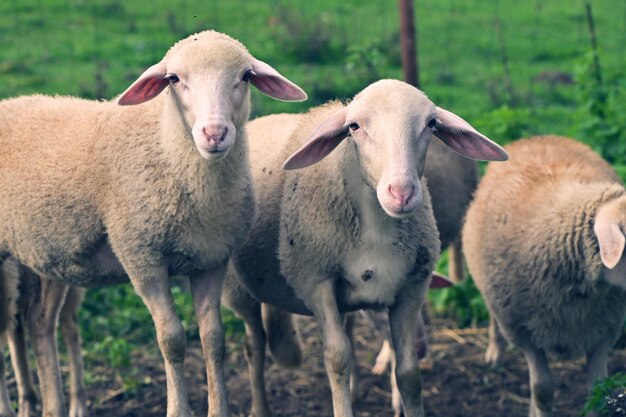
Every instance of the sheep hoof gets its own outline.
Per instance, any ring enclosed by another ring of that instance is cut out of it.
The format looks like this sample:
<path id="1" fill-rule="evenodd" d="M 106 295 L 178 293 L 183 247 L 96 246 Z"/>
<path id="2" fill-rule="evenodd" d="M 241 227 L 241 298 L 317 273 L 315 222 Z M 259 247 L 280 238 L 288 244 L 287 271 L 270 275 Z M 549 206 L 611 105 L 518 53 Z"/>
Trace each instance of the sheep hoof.
<path id="1" fill-rule="evenodd" d="M 500 348 L 492 346 L 488 346 L 487 350 L 485 354 L 485 362 L 493 369 L 498 369 L 502 367 L 503 358 L 503 354 Z"/>

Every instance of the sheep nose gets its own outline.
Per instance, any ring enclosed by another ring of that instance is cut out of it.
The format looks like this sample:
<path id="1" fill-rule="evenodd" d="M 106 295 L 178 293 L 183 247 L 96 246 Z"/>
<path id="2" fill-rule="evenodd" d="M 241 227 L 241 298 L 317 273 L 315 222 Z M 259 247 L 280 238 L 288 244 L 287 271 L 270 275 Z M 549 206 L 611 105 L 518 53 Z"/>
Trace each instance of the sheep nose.
<path id="1" fill-rule="evenodd" d="M 395 200 L 399 202 L 401 207 L 406 206 L 413 195 L 415 191 L 415 187 L 414 184 L 405 184 L 401 185 L 389 185 L 388 190 L 391 195 Z"/>
<path id="2" fill-rule="evenodd" d="M 210 145 L 216 146 L 224 141 L 228 132 L 228 128 L 225 126 L 205 126 L 202 130 L 205 136 L 207 141 Z"/>

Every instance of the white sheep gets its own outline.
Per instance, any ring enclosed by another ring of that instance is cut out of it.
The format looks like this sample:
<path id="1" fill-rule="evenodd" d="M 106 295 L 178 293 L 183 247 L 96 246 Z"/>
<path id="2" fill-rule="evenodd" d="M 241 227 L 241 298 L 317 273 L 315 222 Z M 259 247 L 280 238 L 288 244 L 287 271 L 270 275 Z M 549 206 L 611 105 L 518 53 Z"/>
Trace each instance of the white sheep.
<path id="1" fill-rule="evenodd" d="M 219 308 L 221 291 L 228 259 L 247 234 L 255 216 L 255 199 L 249 173 L 245 127 L 249 112 L 249 83 L 276 99 L 303 100 L 306 94 L 267 64 L 253 58 L 243 45 L 228 36 L 210 30 L 189 36 L 172 47 L 161 61 L 148 69 L 114 102 L 97 102 L 68 97 L 29 96 L 0 101 L 0 262 L 11 255 L 42 277 L 41 296 L 32 308 L 30 324 L 40 377 L 45 417 L 67 416 L 62 394 L 55 337 L 56 320 L 69 284 L 97 287 L 130 280 L 152 315 L 165 365 L 167 388 L 167 417 L 192 416 L 182 373 L 186 347 L 185 332 L 175 310 L 169 286 L 170 274 L 189 275 L 207 368 L 209 416 L 229 416 L 222 365 L 224 344 Z"/>
<path id="2" fill-rule="evenodd" d="M 29 417 L 35 413 L 38 400 L 38 396 L 33 381 L 29 365 L 26 338 L 28 307 L 31 298 L 37 296 L 40 284 L 40 278 L 35 274 L 22 266 L 13 258 L 8 258 L 0 267 L 0 282 L 8 283 L 11 290 L 9 305 L 11 312 L 7 318 L 14 318 L 12 325 L 7 332 L 18 395 L 18 417 Z M 77 312 L 84 295 L 84 289 L 76 286 L 70 286 L 59 317 L 60 328 L 69 357 L 70 373 L 69 395 L 70 399 L 69 416 L 74 417 L 87 417 L 87 404 L 86 391 L 83 379 L 83 365 L 81 351 L 81 343 L 77 320 Z M 8 395 L 0 395 L 0 417 L 14 417 Z M 6 392 L 6 381 L 2 372 L 0 378 L 0 392 Z M 0 344 L 0 356 L 4 357 L 4 346 Z"/>
<path id="3" fill-rule="evenodd" d="M 465 214 L 477 185 L 479 177 L 477 162 L 463 157 L 449 148 L 440 141 L 433 141 L 429 146 L 424 171 L 430 193 L 433 212 L 439 234 L 442 250 L 448 247 L 448 268 L 453 282 L 459 282 L 464 279 L 463 262 L 461 243 L 461 231 Z M 399 391 L 394 377 L 395 353 L 392 348 L 390 335 L 387 328 L 381 324 L 387 322 L 385 313 L 375 313 L 366 310 L 368 320 L 384 338 L 383 344 L 371 372 L 382 375 L 390 366 L 391 370 L 392 406 L 395 416 L 400 416 L 402 412 Z M 418 355 L 421 359 L 426 356 L 428 347 L 428 337 L 421 314 L 418 319 Z M 431 285 L 440 288 L 451 285 L 444 276 L 434 275 Z M 358 398 L 360 394 L 358 386 L 352 382 L 353 398 Z"/>
<path id="4" fill-rule="evenodd" d="M 506 146 L 511 160 L 506 164 L 493 164 L 488 167 L 468 211 L 463 233 L 463 245 L 469 269 L 489 308 L 491 314 L 486 361 L 495 365 L 501 362 L 506 338 L 521 349 L 529 366 L 531 398 L 529 415 L 535 417 L 551 416 L 555 385 L 548 365 L 547 354 L 551 352 L 568 356 L 587 355 L 587 383 L 607 376 L 607 356 L 612 345 L 620 333 L 626 310 L 626 260 L 623 256 L 626 225 L 626 191 L 612 168 L 587 146 L 567 138 L 549 136 L 521 140 Z"/>
<path id="5" fill-rule="evenodd" d="M 401 81 L 383 80 L 368 86 L 347 105 L 335 102 L 314 109 L 304 116 L 292 136 L 283 138 L 281 122 L 248 127 L 262 130 L 251 143 L 252 171 L 259 200 L 259 214 L 250 236 L 232 258 L 238 279 L 259 301 L 277 306 L 294 313 L 315 315 L 322 334 L 325 366 L 331 386 L 334 415 L 344 417 L 353 416 L 349 388 L 351 361 L 350 345 L 343 328 L 342 314 L 361 308 L 389 309 L 392 338 L 397 351 L 396 375 L 407 417 L 423 416 L 420 375 L 416 352 L 416 320 L 439 250 L 439 241 L 427 190 L 421 179 L 427 149 L 433 133 L 458 152 L 476 158 L 506 160 L 506 153 L 456 115 L 437 107 L 419 90 Z M 263 342 L 247 343 L 256 352 L 248 356 L 261 363 L 250 363 L 251 373 L 262 372 Z M 252 414 L 258 417 L 270 415 L 261 399 L 253 397 Z M 247 327 L 258 326 L 253 336 L 264 333 L 259 320 L 247 320 Z M 229 297 L 242 292 L 228 290 L 224 298 L 229 305 Z M 282 172 L 281 166 L 288 170 L 315 165 L 295 172 Z M 277 152 L 266 152 L 272 146 Z"/>

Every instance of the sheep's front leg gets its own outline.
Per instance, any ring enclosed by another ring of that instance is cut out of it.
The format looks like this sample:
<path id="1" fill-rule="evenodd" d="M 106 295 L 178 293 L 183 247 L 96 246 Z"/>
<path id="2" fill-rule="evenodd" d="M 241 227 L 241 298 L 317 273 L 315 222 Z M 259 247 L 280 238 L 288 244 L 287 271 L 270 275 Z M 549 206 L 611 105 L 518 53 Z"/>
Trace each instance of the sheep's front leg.
<path id="1" fill-rule="evenodd" d="M 55 281 L 42 278 L 38 283 L 37 288 L 33 290 L 28 311 L 29 330 L 35 353 L 42 397 L 44 417 L 60 417 L 67 416 L 62 385 L 56 338 L 56 331 L 58 318 L 66 296 L 68 285 Z"/>
<path id="2" fill-rule="evenodd" d="M 61 311 L 59 321 L 64 343 L 68 352 L 70 369 L 70 383 L 69 388 L 70 402 L 69 417 L 87 417 L 87 407 L 86 390 L 84 385 L 83 376 L 83 365 L 81 349 L 81 339 L 78 327 L 77 316 L 77 312 L 82 301 L 84 289 L 76 287 L 70 287 L 63 307 Z"/>
<path id="3" fill-rule="evenodd" d="M 4 356 L 5 352 L 5 345 L 6 335 L 0 335 L 0 417 L 15 417 L 15 414 L 11 406 L 11 404 L 6 383 L 5 374 L 5 360 Z"/>
<path id="4" fill-rule="evenodd" d="M 546 356 L 544 351 L 529 344 L 525 346 L 519 346 L 523 352 L 527 362 L 529 370 L 531 397 L 531 402 L 529 412 L 529 417 L 552 417 L 552 407 L 554 392 L 554 382 L 548 364 Z"/>
<path id="5" fill-rule="evenodd" d="M 133 285 L 150 312 L 156 331 L 158 343 L 164 360 L 167 388 L 167 417 L 192 417 L 185 386 L 183 371 L 183 366 L 186 349 L 185 331 L 175 309 L 173 298 L 170 290 L 168 273 L 166 265 L 143 270 L 141 274 L 129 274 Z"/>
<path id="6" fill-rule="evenodd" d="M 226 392 L 223 366 L 225 349 L 224 332 L 220 313 L 221 295 L 226 273 L 226 265 L 194 276 L 190 278 L 193 301 L 195 310 L 199 323 L 200 336 L 206 363 L 209 409 L 207 414 L 211 417 L 226 417 L 230 415 Z"/>
<path id="7" fill-rule="evenodd" d="M 421 391 L 422 387 L 417 345 L 417 322 L 425 291 L 425 288 L 417 287 L 403 290 L 399 294 L 394 305 L 389 310 L 389 320 L 393 345 L 396 355 L 395 377 L 398 390 L 401 396 L 405 417 L 424 417 Z"/>
<path id="8" fill-rule="evenodd" d="M 35 414 L 38 398 L 34 385 L 31 372 L 28 361 L 25 330 L 24 326 L 25 322 L 22 311 L 17 314 L 14 330 L 9 332 L 9 344 L 11 355 L 11 359 L 15 375 L 18 394 L 18 417 L 29 417 Z"/>
<path id="9" fill-rule="evenodd" d="M 351 366 L 351 350 L 349 340 L 344 330 L 342 319 L 338 309 L 332 281 L 326 280 L 316 285 L 306 301 L 309 308 L 313 313 L 316 319 L 322 335 L 324 354 L 324 362 L 331 388 L 333 407 L 335 417 L 353 417 L 349 385 Z"/>

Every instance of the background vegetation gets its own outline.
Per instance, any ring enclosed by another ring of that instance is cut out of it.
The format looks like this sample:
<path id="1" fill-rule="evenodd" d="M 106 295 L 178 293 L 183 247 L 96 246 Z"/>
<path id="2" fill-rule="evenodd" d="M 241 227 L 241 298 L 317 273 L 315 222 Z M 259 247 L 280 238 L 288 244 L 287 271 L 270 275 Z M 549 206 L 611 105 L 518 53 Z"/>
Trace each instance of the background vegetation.
<path id="1" fill-rule="evenodd" d="M 111 98 L 122 91 L 146 68 L 159 60 L 171 44 L 191 33 L 213 27 L 241 40 L 257 58 L 267 61 L 306 90 L 311 100 L 297 104 L 276 102 L 253 92 L 253 116 L 277 112 L 297 112 L 332 98 L 348 98 L 377 78 L 402 78 L 397 3 L 389 0 L 358 1 L 306 0 L 153 0 L 149 2 L 114 0 L 3 0 L 0 5 L 0 98 L 31 93 L 66 94 L 92 98 Z M 421 87 L 433 101 L 465 118 L 500 144 L 527 135 L 552 133 L 571 136 L 587 142 L 608 159 L 623 176 L 626 172 L 626 65 L 626 0 L 597 0 L 592 3 L 598 49 L 594 50 L 583 0 L 522 1 L 510 0 L 416 0 L 415 9 L 417 22 Z M 129 386 L 137 380 L 130 370 L 124 371 L 134 350 L 157 344 L 141 342 L 155 338 L 148 313 L 128 285 L 89 292 L 81 315 L 87 360 L 106 360 L 119 369 Z M 487 317 L 483 301 L 470 280 L 461 286 L 432 295 L 435 313 L 456 316 L 462 325 L 476 324 Z M 174 288 L 177 303 L 191 337 L 197 337 L 190 299 L 183 280 Z M 240 335 L 242 326 L 226 312 L 227 328 Z M 445 255 L 440 265 L 445 272 Z"/>

